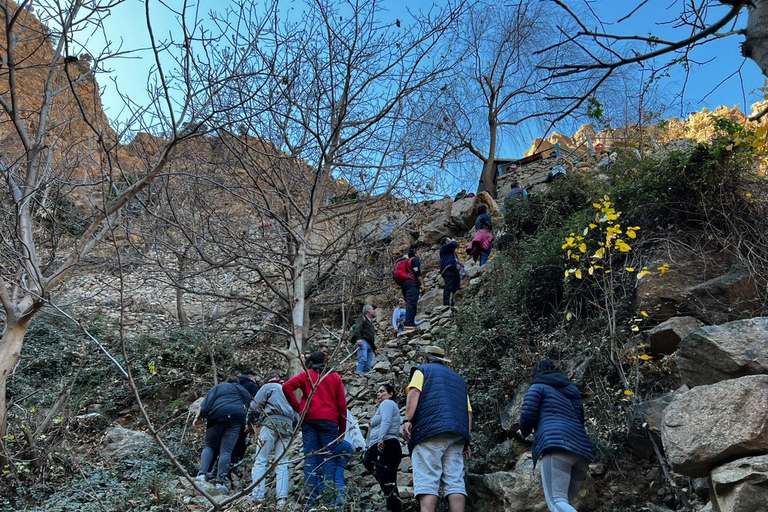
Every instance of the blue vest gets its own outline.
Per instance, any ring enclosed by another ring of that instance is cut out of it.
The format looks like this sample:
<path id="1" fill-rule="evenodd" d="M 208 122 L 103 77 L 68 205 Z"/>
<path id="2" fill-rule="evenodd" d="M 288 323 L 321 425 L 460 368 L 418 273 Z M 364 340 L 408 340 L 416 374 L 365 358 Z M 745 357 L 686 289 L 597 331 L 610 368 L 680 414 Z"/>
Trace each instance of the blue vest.
<path id="1" fill-rule="evenodd" d="M 408 446 L 410 450 L 419 443 L 440 434 L 453 432 L 461 435 L 468 443 L 470 439 L 467 388 L 466 383 L 456 372 L 440 363 L 421 364 L 417 369 L 424 374 L 424 381 L 416 412 L 412 420 L 412 436 Z"/>

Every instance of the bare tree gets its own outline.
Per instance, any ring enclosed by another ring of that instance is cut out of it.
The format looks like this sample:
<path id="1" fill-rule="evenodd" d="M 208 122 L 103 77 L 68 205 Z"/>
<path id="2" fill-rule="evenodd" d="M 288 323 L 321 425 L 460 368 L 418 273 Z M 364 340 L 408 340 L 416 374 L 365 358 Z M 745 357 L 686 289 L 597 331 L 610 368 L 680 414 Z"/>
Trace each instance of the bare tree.
<path id="1" fill-rule="evenodd" d="M 150 78 L 153 104 L 142 108 L 129 104 L 134 110 L 127 131 L 156 133 L 163 139 L 153 156 L 131 167 L 123 163 L 120 136 L 110 128 L 101 110 L 95 77 L 110 57 L 122 54 L 120 50 L 91 51 L 80 44 L 94 31 L 102 30 L 104 18 L 120 1 L 35 2 L 39 20 L 30 13 L 28 0 L 18 4 L 5 0 L 0 3 L 2 67 L 0 71 L 1 145 L 0 169 L 3 179 L 0 294 L 5 319 L 0 348 L 0 433 L 6 430 L 6 381 L 19 359 L 29 323 L 41 309 L 53 290 L 60 286 L 110 232 L 109 226 L 119 225 L 121 211 L 162 172 L 179 144 L 204 134 L 227 112 L 231 119 L 244 115 L 235 103 L 223 106 L 216 102 L 233 77 L 261 71 L 245 65 L 256 50 L 257 34 L 263 22 L 247 4 L 230 10 L 215 23 L 205 26 L 198 13 L 184 4 L 178 14 L 178 39 L 157 39 L 152 27 L 152 2 L 145 2 L 145 24 L 155 65 Z M 76 55 L 88 53 L 82 61 Z"/>
<path id="2" fill-rule="evenodd" d="M 565 118 L 596 92 L 620 68 L 637 64 L 644 65 L 658 60 L 655 70 L 660 72 L 674 65 L 684 65 L 687 74 L 693 64 L 704 64 L 696 61 L 692 54 L 695 49 L 714 40 L 726 37 L 743 36 L 742 53 L 745 58 L 753 60 L 760 68 L 763 74 L 768 77 L 768 0 L 709 0 L 675 1 L 666 10 L 674 12 L 673 19 L 665 19 L 663 14 L 658 15 L 659 23 L 685 29 L 687 35 L 679 39 L 667 40 L 651 34 L 636 34 L 614 33 L 606 29 L 598 14 L 585 2 L 578 0 L 552 0 L 570 19 L 576 28 L 558 27 L 568 37 L 551 46 L 559 48 L 571 47 L 582 55 L 581 59 L 574 59 L 570 62 L 542 66 L 551 73 L 550 77 L 557 79 L 585 80 L 591 86 L 571 107 L 560 114 L 559 119 Z M 642 9 L 649 9 L 648 0 L 627 2 L 627 14 L 617 21 L 618 25 L 631 19 Z M 768 112 L 768 107 L 752 116 L 753 120 L 761 118 Z M 747 23 L 740 28 L 740 19 L 746 13 Z"/>
<path id="3" fill-rule="evenodd" d="M 197 162 L 185 171 L 194 182 L 187 204 L 175 194 L 157 216 L 176 226 L 192 249 L 190 268 L 226 269 L 238 282 L 255 292 L 256 298 L 230 295 L 225 298 L 248 306 L 284 344 L 275 348 L 290 361 L 293 373 L 300 371 L 309 330 L 309 300 L 321 293 L 333 293 L 338 304 L 343 278 L 353 271 L 378 233 L 360 231 L 362 221 L 388 213 L 397 224 L 396 200 L 392 195 L 415 168 L 421 168 L 430 156 L 413 125 L 420 108 L 418 94 L 442 76 L 448 66 L 438 51 L 440 41 L 462 8 L 451 6 L 407 19 L 387 19 L 377 1 L 345 2 L 315 0 L 306 5 L 298 21 L 276 19 L 251 63 L 254 69 L 270 69 L 270 75 L 250 74 L 218 98 L 222 105 L 241 104 L 249 116 L 210 140 L 221 148 L 211 162 Z M 205 212 L 197 219 L 190 212 Z"/>
<path id="4" fill-rule="evenodd" d="M 447 147 L 447 158 L 459 158 L 467 154 L 482 166 L 478 191 L 485 191 L 495 197 L 497 173 L 494 164 L 502 139 L 514 137 L 515 131 L 533 120 L 555 116 L 561 107 L 557 102 L 545 102 L 545 92 L 550 88 L 562 88 L 564 84 L 552 79 L 541 65 L 553 65 L 560 61 L 562 52 L 535 53 L 551 43 L 556 19 L 543 2 L 519 2 L 508 4 L 481 1 L 475 3 L 455 29 L 451 45 L 453 51 L 462 53 L 454 78 L 444 90 L 436 132 L 442 136 Z"/>

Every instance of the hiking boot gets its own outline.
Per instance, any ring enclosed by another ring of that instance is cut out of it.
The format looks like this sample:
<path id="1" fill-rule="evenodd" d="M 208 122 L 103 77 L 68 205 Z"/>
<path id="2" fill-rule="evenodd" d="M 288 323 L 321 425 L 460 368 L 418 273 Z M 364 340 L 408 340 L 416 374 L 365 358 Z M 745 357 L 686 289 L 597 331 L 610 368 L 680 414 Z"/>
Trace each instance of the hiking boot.
<path id="1" fill-rule="evenodd" d="M 225 493 L 229 493 L 229 489 L 227 485 L 219 482 L 220 483 L 217 483 L 215 487 L 216 489 Z"/>
<path id="2" fill-rule="evenodd" d="M 276 507 L 279 509 L 283 509 L 287 504 L 287 499 L 285 498 L 281 498 L 277 500 Z"/>
<path id="3" fill-rule="evenodd" d="M 206 482 L 206 475 L 203 473 L 199 474 L 193 479 L 200 482 Z"/>

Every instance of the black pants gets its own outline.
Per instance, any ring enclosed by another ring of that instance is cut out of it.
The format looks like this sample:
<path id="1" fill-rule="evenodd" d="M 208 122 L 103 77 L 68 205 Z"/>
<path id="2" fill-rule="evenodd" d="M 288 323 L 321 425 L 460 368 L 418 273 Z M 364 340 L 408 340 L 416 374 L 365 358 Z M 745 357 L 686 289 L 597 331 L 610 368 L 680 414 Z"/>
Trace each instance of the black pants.
<path id="1" fill-rule="evenodd" d="M 459 290 L 461 286 L 461 277 L 458 270 L 454 267 L 448 267 L 441 273 L 444 280 L 443 301 L 443 306 L 454 306 L 453 294 Z"/>
<path id="2" fill-rule="evenodd" d="M 205 445 L 201 457 L 201 463 L 199 474 L 205 474 L 210 470 L 214 460 L 216 452 L 218 451 L 219 459 L 217 467 L 217 482 L 223 483 L 229 471 L 232 454 L 240 434 L 244 420 L 225 420 L 212 423 L 208 423 L 205 435 Z"/>
<path id="3" fill-rule="evenodd" d="M 374 475 L 382 490 L 386 498 L 386 509 L 393 512 L 401 512 L 402 506 L 397 487 L 397 473 L 400 462 L 402 458 L 402 452 L 399 441 L 395 439 L 388 439 L 384 441 L 384 452 L 379 452 L 377 445 L 375 444 L 370 447 L 364 459 L 364 464 L 367 470 Z"/>
<path id="4" fill-rule="evenodd" d="M 403 296 L 406 301 L 406 316 L 404 325 L 414 327 L 415 325 L 415 319 L 417 312 L 417 306 L 419 298 L 420 287 L 418 282 L 407 282 L 402 285 L 401 289 Z"/>

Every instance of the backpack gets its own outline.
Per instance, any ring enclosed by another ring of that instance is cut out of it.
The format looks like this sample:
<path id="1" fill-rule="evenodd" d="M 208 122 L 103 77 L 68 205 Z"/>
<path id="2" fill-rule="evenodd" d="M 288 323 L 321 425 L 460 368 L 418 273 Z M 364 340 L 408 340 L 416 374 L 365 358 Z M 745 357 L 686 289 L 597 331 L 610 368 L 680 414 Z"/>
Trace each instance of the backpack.
<path id="1" fill-rule="evenodd" d="M 414 276 L 411 264 L 411 259 L 406 257 L 400 257 L 395 261 L 394 268 L 393 279 L 397 285 L 402 286 L 406 282 L 414 279 Z"/>

